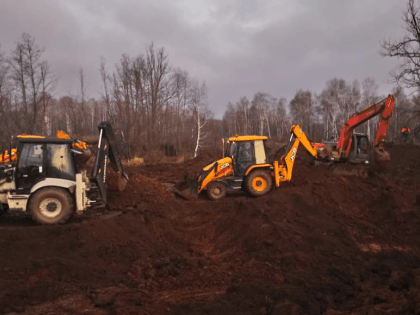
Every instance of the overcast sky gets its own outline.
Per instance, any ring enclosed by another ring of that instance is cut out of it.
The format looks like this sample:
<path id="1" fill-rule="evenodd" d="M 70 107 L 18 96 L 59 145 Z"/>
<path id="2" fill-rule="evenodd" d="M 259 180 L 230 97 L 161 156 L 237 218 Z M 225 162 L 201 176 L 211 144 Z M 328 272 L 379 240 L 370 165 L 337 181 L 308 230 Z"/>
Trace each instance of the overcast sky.
<path id="1" fill-rule="evenodd" d="M 404 35 L 403 24 L 401 16 L 409 0 L 153 0 L 0 0 L 0 49 L 9 54 L 24 31 L 34 37 L 38 45 L 45 48 L 44 56 L 50 63 L 59 80 L 56 96 L 78 93 L 78 68 L 84 69 L 88 86 L 87 95 L 99 99 L 101 88 L 99 71 L 100 57 L 105 56 L 108 69 L 111 73 L 124 52 L 132 57 L 144 52 L 147 44 L 153 41 L 156 47 L 165 47 L 172 66 L 187 70 L 191 76 L 207 83 L 209 105 L 217 118 L 222 118 L 227 102 L 236 102 L 242 96 L 252 97 L 258 91 L 267 92 L 278 98 L 285 97 L 289 102 L 300 88 L 319 93 L 325 86 L 326 81 L 335 77 L 342 78 L 350 82 L 356 79 L 360 81 L 367 77 L 374 77 L 379 85 L 379 94 L 390 94 L 393 85 L 387 83 L 389 73 L 398 63 L 399 59 L 379 56 L 380 42 L 385 38 L 398 39 Z"/>

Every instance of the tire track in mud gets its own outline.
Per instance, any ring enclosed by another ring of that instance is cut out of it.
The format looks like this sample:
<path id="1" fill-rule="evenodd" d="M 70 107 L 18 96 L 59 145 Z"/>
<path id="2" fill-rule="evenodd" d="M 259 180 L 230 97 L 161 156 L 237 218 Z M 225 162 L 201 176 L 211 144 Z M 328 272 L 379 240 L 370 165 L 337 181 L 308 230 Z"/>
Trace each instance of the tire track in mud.
<path id="1" fill-rule="evenodd" d="M 186 288 L 174 290 L 165 291 L 161 291 L 153 296 L 152 299 L 157 302 L 162 301 L 173 303 L 177 303 L 187 300 L 185 299 L 192 300 L 205 300 L 209 301 L 212 300 L 218 296 L 222 295 L 226 293 L 227 286 L 218 286 L 214 287 L 208 287 L 204 289 L 196 289 Z"/>
<path id="2" fill-rule="evenodd" d="M 242 245 L 246 238 L 250 238 L 249 232 L 252 225 L 261 227 L 263 230 L 267 228 L 272 228 L 272 223 L 261 222 L 261 213 L 257 212 L 243 212 L 244 208 L 243 206 L 245 201 L 241 201 L 238 207 L 238 198 L 228 199 L 221 201 L 201 201 L 183 202 L 183 211 L 179 211 L 180 207 L 170 211 L 169 217 L 172 224 L 173 236 L 192 246 L 193 250 L 197 251 L 207 257 L 217 259 L 238 253 L 243 252 Z"/>
<path id="3" fill-rule="evenodd" d="M 181 212 L 177 211 L 173 221 L 175 224 L 174 233 L 176 237 L 192 245 L 193 250 L 203 254 L 206 257 L 213 257 L 211 258 L 221 257 L 232 253 L 232 250 L 225 250 L 221 251 L 218 249 L 223 241 L 225 230 L 220 233 L 216 233 L 216 230 L 220 223 L 225 217 L 222 212 L 213 211 L 208 209 L 208 202 L 198 202 L 197 206 L 191 205 L 185 211 Z"/>

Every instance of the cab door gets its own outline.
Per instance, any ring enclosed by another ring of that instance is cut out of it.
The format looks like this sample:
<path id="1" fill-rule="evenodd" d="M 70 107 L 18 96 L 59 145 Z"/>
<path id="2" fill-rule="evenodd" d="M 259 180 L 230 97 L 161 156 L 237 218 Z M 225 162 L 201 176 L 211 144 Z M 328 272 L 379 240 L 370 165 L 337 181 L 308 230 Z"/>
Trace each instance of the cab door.
<path id="1" fill-rule="evenodd" d="M 255 157 L 255 163 L 258 164 L 263 164 L 267 163 L 267 159 L 265 147 L 263 140 L 256 140 L 254 141 Z"/>
<path id="2" fill-rule="evenodd" d="M 45 152 L 45 145 L 37 143 L 23 143 L 19 153 L 15 179 L 16 183 L 16 192 L 19 194 L 29 194 L 32 187 L 37 183 L 45 178 L 45 158 L 44 160 Z"/>
<path id="3" fill-rule="evenodd" d="M 236 177 L 242 177 L 245 175 L 246 171 L 250 166 L 255 165 L 255 158 L 253 141 L 238 141 L 237 143 L 237 147 L 235 163 L 234 168 Z"/>

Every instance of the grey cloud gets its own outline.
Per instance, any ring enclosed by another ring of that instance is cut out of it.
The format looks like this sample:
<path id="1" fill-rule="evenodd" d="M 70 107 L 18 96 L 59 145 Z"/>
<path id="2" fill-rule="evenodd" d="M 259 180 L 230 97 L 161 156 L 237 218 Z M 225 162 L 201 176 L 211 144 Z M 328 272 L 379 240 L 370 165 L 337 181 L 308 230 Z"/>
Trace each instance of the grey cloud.
<path id="1" fill-rule="evenodd" d="M 380 83 L 380 93 L 387 93 L 391 86 L 384 83 L 388 73 L 399 61 L 389 58 L 383 58 L 378 54 L 380 40 L 387 38 L 397 38 L 403 35 L 401 15 L 406 6 L 406 1 L 381 0 L 359 1 L 330 0 L 308 1 L 215 0 L 211 1 L 159 1 L 63 0 L 59 1 L 47 0 L 6 1 L 0 4 L 0 42 L 2 50 L 9 52 L 23 32 L 27 32 L 36 38 L 38 45 L 46 47 L 45 56 L 53 65 L 53 69 L 60 78 L 57 94 L 77 93 L 78 84 L 77 73 L 79 67 L 83 67 L 89 87 L 88 94 L 98 98 L 101 88 L 98 68 L 101 55 L 106 58 L 108 67 L 111 71 L 124 52 L 133 57 L 144 52 L 145 46 L 153 40 L 156 47 L 166 47 L 172 66 L 184 68 L 201 81 L 205 80 L 209 89 L 209 103 L 217 117 L 221 117 L 228 101 L 237 101 L 243 94 L 251 98 L 256 91 L 266 91 L 277 97 L 286 97 L 289 101 L 299 88 L 320 92 L 329 78 L 340 77 L 350 81 L 372 76 Z"/>

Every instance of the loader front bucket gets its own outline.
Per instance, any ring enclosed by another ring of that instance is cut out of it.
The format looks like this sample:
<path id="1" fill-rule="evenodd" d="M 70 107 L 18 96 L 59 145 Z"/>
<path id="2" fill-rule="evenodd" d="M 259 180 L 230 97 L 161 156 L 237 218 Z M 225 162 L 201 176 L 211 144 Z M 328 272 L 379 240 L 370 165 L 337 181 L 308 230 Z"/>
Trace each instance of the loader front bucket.
<path id="1" fill-rule="evenodd" d="M 374 148 L 373 150 L 373 154 L 374 162 L 375 166 L 380 169 L 386 169 L 390 167 L 391 163 L 391 158 L 389 152 L 388 152 L 383 149 L 379 148 Z"/>
<path id="2" fill-rule="evenodd" d="M 192 179 L 191 179 L 186 176 L 181 184 L 178 188 L 174 188 L 175 193 L 187 200 L 193 200 L 198 199 L 198 178 Z"/>

